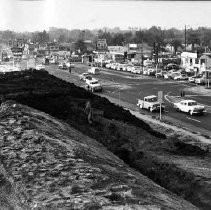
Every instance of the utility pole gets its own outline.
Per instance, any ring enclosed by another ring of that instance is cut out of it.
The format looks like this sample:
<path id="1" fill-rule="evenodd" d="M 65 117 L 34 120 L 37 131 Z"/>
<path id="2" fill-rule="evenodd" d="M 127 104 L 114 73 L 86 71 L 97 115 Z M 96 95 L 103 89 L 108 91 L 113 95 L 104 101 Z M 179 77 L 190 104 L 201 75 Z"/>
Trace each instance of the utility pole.
<path id="1" fill-rule="evenodd" d="M 144 58 L 143 53 L 143 36 L 142 38 L 142 42 L 141 55 L 141 59 L 142 73 L 142 79 L 143 77 L 143 56 Z"/>
<path id="2" fill-rule="evenodd" d="M 186 39 L 186 24 L 185 27 L 185 52 L 186 50 L 186 44 L 187 40 Z"/>

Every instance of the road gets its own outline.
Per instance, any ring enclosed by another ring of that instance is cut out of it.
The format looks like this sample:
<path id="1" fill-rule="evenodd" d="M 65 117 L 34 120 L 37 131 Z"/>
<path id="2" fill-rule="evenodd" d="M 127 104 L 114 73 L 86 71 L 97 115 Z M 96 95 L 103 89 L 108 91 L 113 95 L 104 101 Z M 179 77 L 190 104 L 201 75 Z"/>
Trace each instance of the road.
<path id="1" fill-rule="evenodd" d="M 171 80 L 169 81 L 159 78 L 152 77 L 132 74 L 129 72 L 125 72 L 107 69 L 103 69 L 99 75 L 94 75 L 95 78 L 98 78 L 104 89 L 103 93 L 100 95 L 106 96 L 117 99 L 119 104 L 125 106 L 125 104 L 130 104 L 131 109 L 140 111 L 142 113 L 156 117 L 159 117 L 159 113 L 151 113 L 146 110 L 139 110 L 137 106 L 137 98 L 142 98 L 148 95 L 157 95 L 158 91 L 163 91 L 164 95 L 165 95 L 164 100 L 166 107 L 165 113 L 162 113 L 162 118 L 167 120 L 182 127 L 183 126 L 196 133 L 199 132 L 205 135 L 211 136 L 211 90 L 206 94 L 202 91 L 199 92 L 197 87 L 193 84 L 189 83 L 186 81 L 175 81 Z M 189 99 L 193 99 L 206 106 L 207 112 L 202 116 L 189 116 L 188 114 L 177 112 L 173 107 L 172 102 L 181 100 L 180 94 L 181 90 L 185 90 L 186 96 L 185 98 Z M 66 70 L 60 70 L 54 65 L 47 66 L 46 69 L 50 73 L 60 78 L 69 82 L 72 82 L 79 86 L 85 86 L 85 83 L 79 80 L 79 75 L 87 71 L 90 67 L 82 64 L 75 64 L 71 74 Z"/>

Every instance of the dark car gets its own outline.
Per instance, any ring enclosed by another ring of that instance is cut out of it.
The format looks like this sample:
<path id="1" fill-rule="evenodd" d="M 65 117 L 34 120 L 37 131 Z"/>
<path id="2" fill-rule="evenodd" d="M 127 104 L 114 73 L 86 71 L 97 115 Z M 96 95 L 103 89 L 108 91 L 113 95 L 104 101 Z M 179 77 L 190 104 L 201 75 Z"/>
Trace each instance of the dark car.
<path id="1" fill-rule="evenodd" d="M 171 69 L 179 70 L 180 68 L 180 66 L 176 64 L 171 63 L 173 64 L 169 64 L 163 68 L 165 69 L 163 70 L 173 70 Z"/>

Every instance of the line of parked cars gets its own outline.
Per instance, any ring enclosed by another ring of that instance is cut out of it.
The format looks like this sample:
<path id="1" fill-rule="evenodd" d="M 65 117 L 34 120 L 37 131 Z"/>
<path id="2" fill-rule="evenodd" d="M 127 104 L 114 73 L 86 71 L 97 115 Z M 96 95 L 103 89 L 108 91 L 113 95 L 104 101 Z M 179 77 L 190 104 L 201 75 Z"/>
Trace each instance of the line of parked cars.
<path id="1" fill-rule="evenodd" d="M 142 68 L 140 64 L 135 64 L 123 62 L 121 63 L 113 62 L 109 62 L 111 63 L 107 63 L 105 66 L 106 68 L 120 71 L 125 71 L 130 72 L 136 74 L 142 74 Z"/>

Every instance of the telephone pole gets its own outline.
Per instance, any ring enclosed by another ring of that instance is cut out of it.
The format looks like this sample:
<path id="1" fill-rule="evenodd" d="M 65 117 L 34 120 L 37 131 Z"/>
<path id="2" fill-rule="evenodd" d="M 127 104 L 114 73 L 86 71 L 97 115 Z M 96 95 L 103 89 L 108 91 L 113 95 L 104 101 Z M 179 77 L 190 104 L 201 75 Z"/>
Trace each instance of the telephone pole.
<path id="1" fill-rule="evenodd" d="M 187 40 L 186 39 L 186 24 L 185 27 L 185 52 L 186 50 L 186 44 Z"/>

